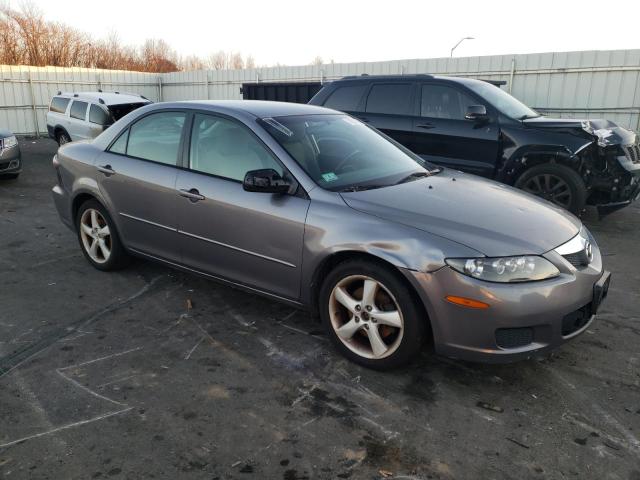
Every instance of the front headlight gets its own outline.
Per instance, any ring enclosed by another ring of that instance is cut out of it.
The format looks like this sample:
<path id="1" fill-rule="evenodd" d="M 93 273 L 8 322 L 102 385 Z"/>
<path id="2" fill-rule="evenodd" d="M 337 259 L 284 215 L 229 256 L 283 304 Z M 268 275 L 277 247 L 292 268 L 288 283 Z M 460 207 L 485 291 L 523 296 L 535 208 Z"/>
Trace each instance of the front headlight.
<path id="1" fill-rule="evenodd" d="M 10 136 L 2 139 L 0 139 L 0 144 L 2 148 L 3 149 L 7 149 L 16 146 L 18 142 L 15 136 Z"/>
<path id="2" fill-rule="evenodd" d="M 487 281 L 508 283 L 515 282 L 521 282 L 541 280 L 556 277 L 560 272 L 554 265 L 544 258 L 539 256 L 516 256 L 512 257 L 504 257 L 490 258 L 486 257 L 474 258 L 452 258 L 446 259 L 446 263 L 455 270 L 471 277 Z"/>

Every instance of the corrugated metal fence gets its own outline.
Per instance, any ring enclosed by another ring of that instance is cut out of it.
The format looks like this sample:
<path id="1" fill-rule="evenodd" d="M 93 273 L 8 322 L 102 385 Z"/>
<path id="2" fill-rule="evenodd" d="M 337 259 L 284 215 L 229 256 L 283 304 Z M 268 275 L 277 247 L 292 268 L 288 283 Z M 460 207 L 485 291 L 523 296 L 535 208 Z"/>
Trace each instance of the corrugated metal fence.
<path id="1" fill-rule="evenodd" d="M 565 117 L 605 117 L 629 128 L 640 131 L 640 49 L 628 50 L 570 52 L 472 57 L 403 60 L 379 62 L 328 64 L 317 66 L 277 67 L 243 70 L 221 70 L 182 72 L 157 75 L 144 73 L 100 70 L 0 66 L 0 124 L 18 133 L 46 132 L 44 117 L 49 100 L 58 90 L 73 91 L 102 89 L 137 92 L 155 101 L 199 99 L 241 99 L 240 88 L 243 83 L 258 82 L 328 81 L 348 75 L 373 74 L 432 73 L 507 81 L 505 89 L 525 103 L 547 114 Z"/>

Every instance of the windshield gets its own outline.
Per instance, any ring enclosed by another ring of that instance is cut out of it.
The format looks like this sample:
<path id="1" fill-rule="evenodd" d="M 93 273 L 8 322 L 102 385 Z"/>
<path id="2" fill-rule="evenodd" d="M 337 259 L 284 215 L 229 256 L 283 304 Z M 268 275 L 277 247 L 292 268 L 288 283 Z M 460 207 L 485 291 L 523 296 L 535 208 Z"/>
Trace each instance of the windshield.
<path id="1" fill-rule="evenodd" d="M 353 190 L 384 187 L 433 173 L 426 169 L 426 163 L 419 157 L 360 122 L 346 115 L 345 114 L 291 116 L 261 119 L 261 123 L 264 127 L 320 187 L 332 191 Z"/>
<path id="2" fill-rule="evenodd" d="M 466 85 L 472 90 L 485 99 L 498 110 L 505 115 L 513 119 L 522 120 L 528 118 L 534 118 L 540 116 L 537 112 L 525 105 L 515 98 L 498 87 L 486 82 L 470 82 Z"/>

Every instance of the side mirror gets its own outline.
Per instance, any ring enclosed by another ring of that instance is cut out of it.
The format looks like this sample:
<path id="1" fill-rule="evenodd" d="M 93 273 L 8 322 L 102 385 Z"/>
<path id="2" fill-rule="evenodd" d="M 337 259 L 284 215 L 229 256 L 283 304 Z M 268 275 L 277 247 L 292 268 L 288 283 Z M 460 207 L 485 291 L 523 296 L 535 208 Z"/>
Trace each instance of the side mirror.
<path id="1" fill-rule="evenodd" d="M 467 112 L 465 113 L 465 117 L 467 120 L 480 121 L 488 120 L 488 116 L 486 108 L 484 105 L 471 105 L 467 107 Z"/>
<path id="2" fill-rule="evenodd" d="M 260 169 L 247 172 L 244 178 L 243 185 L 244 190 L 251 192 L 274 193 L 284 194 L 290 191 L 291 183 L 284 179 L 273 169 Z"/>

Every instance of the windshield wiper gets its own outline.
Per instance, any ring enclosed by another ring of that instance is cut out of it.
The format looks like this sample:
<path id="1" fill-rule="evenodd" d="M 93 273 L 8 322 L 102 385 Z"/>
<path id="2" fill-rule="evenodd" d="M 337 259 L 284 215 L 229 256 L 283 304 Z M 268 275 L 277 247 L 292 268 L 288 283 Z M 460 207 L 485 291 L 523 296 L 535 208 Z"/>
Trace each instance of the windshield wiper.
<path id="1" fill-rule="evenodd" d="M 353 185 L 351 186 L 350 186 L 340 190 L 340 192 L 356 192 L 374 189 L 381 188 L 388 186 L 389 185 Z"/>
<path id="2" fill-rule="evenodd" d="M 395 183 L 397 184 L 406 183 L 406 182 L 421 178 L 427 177 L 437 173 L 441 171 L 441 169 L 438 169 L 440 168 L 428 171 L 420 171 L 414 172 Z"/>
<path id="3" fill-rule="evenodd" d="M 519 120 L 523 120 L 535 118 L 537 118 L 541 115 L 522 115 L 522 116 L 517 119 Z"/>

